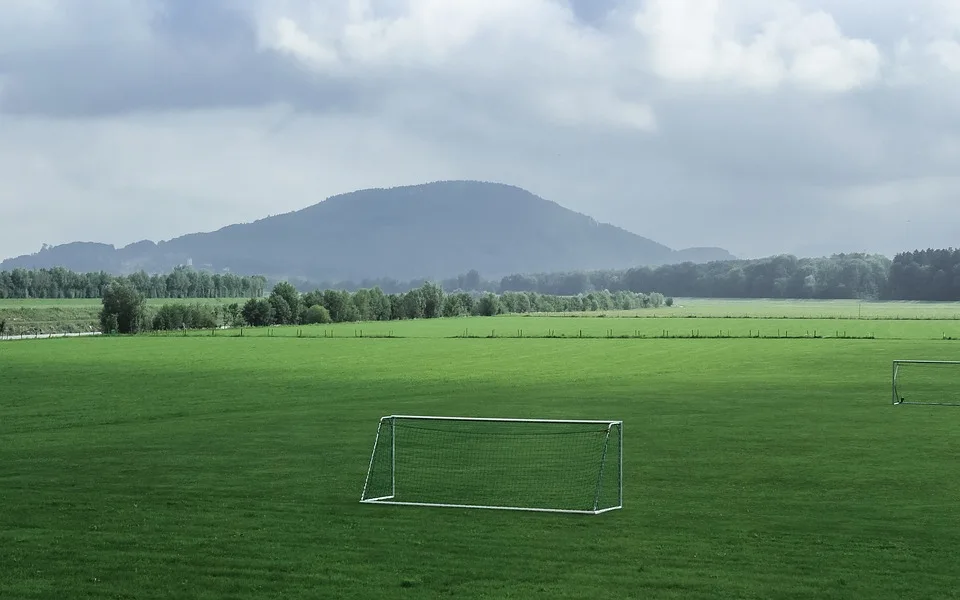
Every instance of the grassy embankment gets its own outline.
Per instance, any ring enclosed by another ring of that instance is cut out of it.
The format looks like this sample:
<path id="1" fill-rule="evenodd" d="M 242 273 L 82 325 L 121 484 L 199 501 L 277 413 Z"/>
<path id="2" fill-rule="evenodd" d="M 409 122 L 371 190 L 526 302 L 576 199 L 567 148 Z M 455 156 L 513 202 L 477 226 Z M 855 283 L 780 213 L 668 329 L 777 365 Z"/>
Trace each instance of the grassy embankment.
<path id="1" fill-rule="evenodd" d="M 99 330 L 99 315 L 102 305 L 100 299 L 1 299 L 0 304 L 0 320 L 6 320 L 6 333 L 10 335 L 33 334 L 39 331 L 46 333 L 72 333 Z M 247 299 L 202 299 L 188 298 L 186 299 L 147 299 L 148 309 L 155 308 L 166 303 L 197 303 L 226 305 L 234 302 L 243 303 Z"/>

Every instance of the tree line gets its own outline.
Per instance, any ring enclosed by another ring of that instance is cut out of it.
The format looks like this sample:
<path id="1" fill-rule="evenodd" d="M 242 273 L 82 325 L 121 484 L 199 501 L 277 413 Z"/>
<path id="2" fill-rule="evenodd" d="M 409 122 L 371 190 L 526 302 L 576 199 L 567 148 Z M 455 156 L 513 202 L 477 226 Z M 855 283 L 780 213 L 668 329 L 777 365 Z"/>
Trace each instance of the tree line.
<path id="1" fill-rule="evenodd" d="M 0 271 L 0 299 L 21 299 L 34 298 L 57 299 L 91 299 L 102 298 L 107 288 L 115 283 L 128 286 L 148 298 L 234 298 L 262 296 L 267 285 L 267 279 L 259 275 L 239 275 L 228 273 L 212 273 L 183 266 L 173 269 L 170 273 L 149 275 L 143 271 L 121 276 L 101 272 L 77 273 L 61 267 L 31 270 L 19 268 L 8 271 Z"/>
<path id="2" fill-rule="evenodd" d="M 702 264 L 686 263 L 618 270 L 510 275 L 496 280 L 484 279 L 476 270 L 435 283 L 443 292 L 449 294 L 460 292 L 505 294 L 511 292 L 532 292 L 547 296 L 578 296 L 606 290 L 610 292 L 655 290 L 674 297 L 842 299 L 889 300 L 960 300 L 960 249 L 921 249 L 897 254 L 892 260 L 880 255 L 855 253 L 816 258 L 800 258 L 790 255 L 778 255 L 760 259 L 719 261 Z M 148 275 L 142 272 L 124 276 L 114 276 L 104 273 L 74 273 L 61 268 L 33 270 L 18 269 L 0 272 L 0 298 L 100 298 L 112 282 L 127 284 L 148 298 L 263 298 L 269 283 L 265 277 L 210 273 L 180 266 L 167 274 Z M 433 283 L 423 279 L 405 282 L 389 279 L 376 279 L 359 282 L 321 283 L 291 280 L 294 286 L 304 292 L 317 289 L 355 292 L 376 289 L 387 295 L 400 295 Z"/>
<path id="3" fill-rule="evenodd" d="M 164 304 L 152 311 L 148 308 L 145 295 L 127 282 L 117 281 L 104 291 L 100 316 L 101 330 L 105 332 L 132 333 L 154 330 L 197 329 L 222 327 L 316 324 L 367 321 L 381 321 L 541 312 L 571 312 L 652 308 L 672 304 L 672 300 L 656 292 L 649 293 L 600 291 L 576 296 L 553 296 L 530 292 L 518 292 L 473 294 L 466 292 L 446 293 L 439 284 L 429 282 L 403 293 L 386 294 L 378 287 L 353 291 L 329 289 L 302 293 L 289 282 L 280 282 L 274 286 L 268 296 L 254 298 L 221 306 L 197 302 L 192 304 L 176 303 Z"/>
<path id="4" fill-rule="evenodd" d="M 531 289 L 544 293 L 568 293 L 580 289 L 606 289 L 615 290 L 656 289 L 667 295 L 683 297 L 725 298 L 868 299 L 890 299 L 889 273 L 891 260 L 879 255 L 857 254 L 838 254 L 830 257 L 798 258 L 789 254 L 751 260 L 718 261 L 701 264 L 688 262 L 657 267 L 641 267 L 618 271 L 599 271 L 587 273 L 562 273 L 535 275 L 516 275 L 503 278 L 500 289 L 519 290 Z"/>
<path id="5" fill-rule="evenodd" d="M 718 261 L 700 264 L 689 262 L 651 267 L 640 267 L 628 269 L 524 274 L 509 275 L 494 281 L 483 278 L 476 271 L 440 281 L 441 288 L 450 291 L 461 289 L 493 293 L 532 292 L 548 295 L 573 296 L 600 290 L 636 292 L 653 289 L 673 297 L 813 299 L 912 300 L 944 301 L 960 299 L 960 249 L 927 249 L 897 254 L 893 260 L 879 254 L 851 253 L 813 258 L 798 258 L 792 255 L 778 255 L 759 259 Z M 324 283 L 318 287 L 345 289 L 351 291 L 373 284 L 387 291 L 404 291 L 423 285 L 422 279 L 404 283 L 386 278 L 361 282 Z"/>
<path id="6" fill-rule="evenodd" d="M 920 300 L 947 301 L 960 299 L 960 248 L 919 250 L 899 254 L 893 259 L 888 280 L 889 296 L 904 300 Z"/>

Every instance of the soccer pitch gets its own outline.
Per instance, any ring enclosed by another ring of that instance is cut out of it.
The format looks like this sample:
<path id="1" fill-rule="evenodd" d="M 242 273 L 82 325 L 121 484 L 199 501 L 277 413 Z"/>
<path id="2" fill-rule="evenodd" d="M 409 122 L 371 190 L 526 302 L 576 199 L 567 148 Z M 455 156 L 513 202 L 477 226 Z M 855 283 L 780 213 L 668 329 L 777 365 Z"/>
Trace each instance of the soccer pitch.
<path id="1" fill-rule="evenodd" d="M 375 325 L 379 329 L 410 327 L 408 338 L 353 338 L 354 324 L 336 338 L 296 338 L 295 329 L 247 331 L 242 339 L 224 334 L 21 341 L 0 346 L 0 598 L 508 598 L 926 598 L 955 596 L 960 567 L 955 549 L 960 546 L 957 408 L 890 404 L 892 359 L 958 360 L 960 342 L 935 339 L 943 325 L 899 322 L 891 339 L 615 339 L 453 338 L 459 330 L 515 334 L 516 325 L 498 318 Z M 363 504 L 359 502 L 379 418 L 391 414 L 623 420 L 623 508 L 597 516 Z M 663 327 L 652 318 L 637 326 L 614 319 L 585 318 L 598 333 L 610 328 Z M 830 329 L 895 327 L 831 321 Z M 580 324 L 557 317 L 556 328 L 571 332 Z"/>

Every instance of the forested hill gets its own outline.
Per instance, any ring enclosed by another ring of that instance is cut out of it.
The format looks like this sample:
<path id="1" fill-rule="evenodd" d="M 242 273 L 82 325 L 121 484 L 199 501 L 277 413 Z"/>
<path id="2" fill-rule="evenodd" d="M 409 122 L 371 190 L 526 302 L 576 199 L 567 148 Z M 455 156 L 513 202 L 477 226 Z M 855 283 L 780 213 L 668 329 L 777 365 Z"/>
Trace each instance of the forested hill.
<path id="1" fill-rule="evenodd" d="M 77 271 L 103 271 L 116 274 L 168 272 L 178 265 L 190 265 L 216 272 L 257 273 L 273 279 L 301 279 L 336 282 L 384 277 L 405 280 L 417 278 L 443 279 L 475 268 L 490 278 L 519 273 L 601 269 L 735 258 L 723 249 L 697 248 L 678 251 L 615 226 L 601 223 L 516 187 L 502 184 L 464 181 L 447 181 L 387 189 L 371 189 L 335 196 L 308 208 L 243 224 L 231 225 L 213 232 L 191 234 L 160 243 L 145 241 L 117 249 L 110 245 L 84 242 L 44 248 L 40 252 L 2 261 L 0 270 L 51 268 L 58 266 Z"/>
<path id="2" fill-rule="evenodd" d="M 476 270 L 438 282 L 445 292 L 530 292 L 558 296 L 574 296 L 594 291 L 660 293 L 668 296 L 730 298 L 792 298 L 960 301 L 960 249 L 931 250 L 900 253 L 892 260 L 879 255 L 841 254 L 823 258 L 797 258 L 793 256 L 777 256 L 755 260 L 719 261 L 700 265 L 689 263 L 622 270 L 568 272 L 508 276 L 498 279 L 485 279 Z M 75 273 L 58 269 L 0 271 L 0 298 L 99 298 L 112 281 L 122 280 L 150 298 L 231 297 L 260 297 L 269 284 L 263 276 L 221 275 L 180 267 L 165 275 L 148 275 L 143 272 L 117 277 L 103 273 Z M 298 286 L 302 291 L 333 289 L 356 291 L 360 289 L 379 289 L 388 294 L 402 293 L 423 286 L 424 280 L 399 281 L 388 278 L 336 285 L 326 282 L 300 282 Z"/>

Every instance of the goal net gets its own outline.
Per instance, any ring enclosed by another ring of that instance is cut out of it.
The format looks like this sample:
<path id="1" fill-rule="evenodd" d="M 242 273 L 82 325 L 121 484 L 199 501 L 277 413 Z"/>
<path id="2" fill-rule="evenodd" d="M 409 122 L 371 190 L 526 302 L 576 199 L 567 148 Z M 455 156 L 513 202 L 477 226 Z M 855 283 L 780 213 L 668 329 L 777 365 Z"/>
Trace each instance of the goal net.
<path id="1" fill-rule="evenodd" d="M 894 360 L 893 364 L 892 379 L 893 404 L 915 404 L 960 406 L 960 361 L 908 360 Z"/>
<path id="2" fill-rule="evenodd" d="M 366 503 L 520 510 L 596 514 L 622 508 L 622 421 L 548 420 L 390 415 L 380 419 L 361 498 Z"/>

